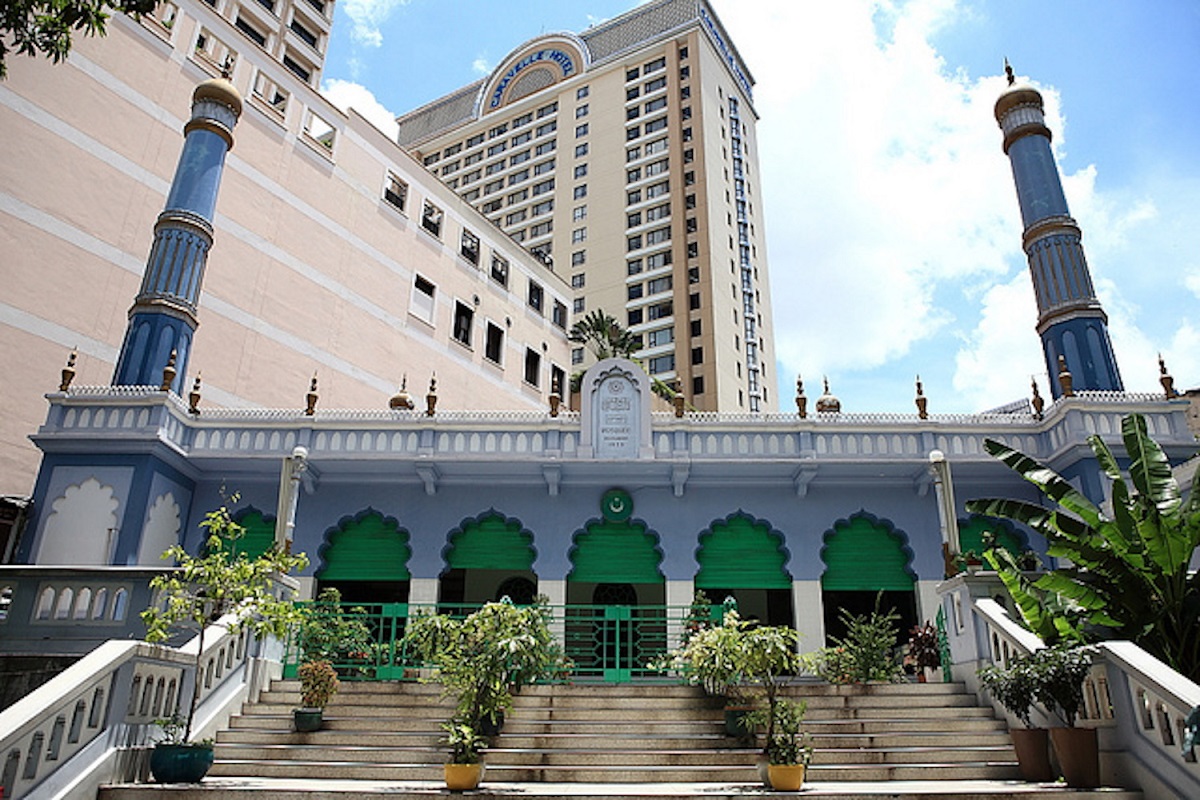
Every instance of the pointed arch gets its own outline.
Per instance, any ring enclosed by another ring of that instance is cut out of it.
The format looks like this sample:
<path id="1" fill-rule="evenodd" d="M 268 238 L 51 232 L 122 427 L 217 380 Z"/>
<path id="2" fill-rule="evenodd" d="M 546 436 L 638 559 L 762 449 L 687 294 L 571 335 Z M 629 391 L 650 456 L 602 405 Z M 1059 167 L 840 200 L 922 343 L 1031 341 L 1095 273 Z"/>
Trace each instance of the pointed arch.
<path id="1" fill-rule="evenodd" d="M 533 535 L 517 518 L 507 517 L 491 508 L 473 518 L 464 518 L 454 530 L 450 532 L 447 543 L 442 552 L 443 560 L 447 569 L 478 569 L 524 571 L 531 571 L 536 557 L 536 551 L 533 545 Z"/>
<path id="2" fill-rule="evenodd" d="M 959 546 L 961 554 L 973 551 L 981 556 L 986 548 L 982 539 L 987 532 L 995 535 L 995 543 L 1016 557 L 1028 549 L 1028 537 L 1007 520 L 975 514 L 971 514 L 968 518 L 961 518 L 957 520 L 959 536 Z"/>
<path id="3" fill-rule="evenodd" d="M 275 543 L 275 515 L 268 515 L 251 505 L 232 514 L 232 520 L 244 529 L 243 535 L 231 541 L 223 539 L 223 545 L 232 545 L 232 558 L 243 556 L 249 560 L 253 560 L 272 548 Z"/>
<path id="4" fill-rule="evenodd" d="M 401 527 L 395 518 L 386 516 L 374 509 L 369 507 L 354 516 L 343 517 L 336 526 L 326 531 L 325 540 L 317 552 L 321 565 L 315 576 L 320 581 L 406 581 L 411 579 L 407 564 L 411 554 L 409 532 Z"/>
<path id="5" fill-rule="evenodd" d="M 699 536 L 696 558 L 699 568 L 694 580 L 696 589 L 723 588 L 791 589 L 792 577 L 785 567 L 790 557 L 782 533 L 772 527 L 770 523 L 756 518 L 739 509 L 722 520 L 714 520 Z"/>
<path id="6" fill-rule="evenodd" d="M 568 558 L 572 566 L 567 581 L 587 583 L 665 584 L 665 578 L 660 568 L 663 557 L 658 535 L 639 519 L 614 520 L 593 518 L 573 534 Z"/>
<path id="7" fill-rule="evenodd" d="M 846 519 L 839 519 L 823 536 L 823 546 L 819 554 L 826 567 L 821 579 L 824 591 L 912 591 L 916 582 L 916 575 L 911 565 L 914 555 L 905 532 L 896 528 L 889 520 L 877 518 L 863 509 Z"/>

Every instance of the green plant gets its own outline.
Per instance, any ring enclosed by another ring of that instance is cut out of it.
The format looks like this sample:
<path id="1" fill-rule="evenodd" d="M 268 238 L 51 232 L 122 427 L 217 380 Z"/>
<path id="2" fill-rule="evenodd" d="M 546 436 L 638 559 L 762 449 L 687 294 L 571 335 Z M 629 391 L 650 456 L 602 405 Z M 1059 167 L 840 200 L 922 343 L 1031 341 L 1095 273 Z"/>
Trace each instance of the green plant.
<path id="1" fill-rule="evenodd" d="M 1200 573 L 1189 573 L 1189 566 L 1200 542 L 1200 471 L 1193 481 L 1189 499 L 1184 502 L 1165 453 L 1148 435 L 1144 416 L 1132 413 L 1122 420 L 1121 433 L 1128 460 L 1128 482 L 1112 452 L 1098 436 L 1088 438 L 1100 469 L 1112 482 L 1112 516 L 1105 514 L 1061 476 L 1029 457 L 998 442 L 985 439 L 986 450 L 1038 488 L 1062 510 L 1050 510 L 1034 504 L 1010 499 L 978 499 L 967 502 L 967 511 L 1017 521 L 1044 535 L 1048 543 L 1048 555 L 1070 561 L 1030 581 L 1007 551 L 993 548 L 986 555 L 1020 610 L 1026 625 L 1048 643 L 1085 641 L 1096 638 L 1128 638 L 1190 679 L 1200 679 Z"/>
<path id="2" fill-rule="evenodd" d="M 918 670 L 935 669 L 941 665 L 941 661 L 936 628 L 927 620 L 923 625 L 915 625 L 910 629 L 904 660 L 905 665 L 910 665 Z"/>
<path id="3" fill-rule="evenodd" d="M 598 360 L 603 360 L 611 357 L 628 358 L 641 347 L 640 337 L 623 328 L 615 318 L 598 309 L 592 311 L 573 325 L 568 335 L 568 340 L 573 343 L 587 346 L 592 349 Z"/>
<path id="4" fill-rule="evenodd" d="M 298 675 L 301 685 L 301 705 L 307 709 L 323 709 L 339 688 L 339 681 L 336 672 L 330 662 L 323 660 L 307 661 L 299 666 Z"/>
<path id="5" fill-rule="evenodd" d="M 977 673 L 983 688 L 1008 711 L 1017 717 L 1026 728 L 1034 728 L 1030 717 L 1032 706 L 1037 701 L 1038 679 L 1031 657 L 1026 656 L 1016 656 L 1011 659 L 1007 668 L 994 665 L 983 667 Z"/>
<path id="6" fill-rule="evenodd" d="M 549 630 L 550 613 L 544 597 L 539 597 L 533 606 L 518 607 L 506 600 L 487 604 L 463 619 L 455 619 L 447 615 L 428 614 L 414 617 L 402 642 L 403 646 L 436 668 L 431 680 L 442 683 L 444 695 L 456 698 L 456 719 L 474 731 L 482 730 L 486 721 L 496 724 L 501 713 L 511 705 L 513 691 L 524 685 L 569 671 L 569 665 Z"/>
<path id="7" fill-rule="evenodd" d="M 446 734 L 441 741 L 450 748 L 450 763 L 457 764 L 475 764 L 481 762 L 483 751 L 488 745 L 487 737 L 480 735 L 467 723 L 454 719 L 441 725 Z"/>
<path id="8" fill-rule="evenodd" d="M 744 718 L 743 723 L 748 728 L 762 728 L 766 731 L 764 751 L 770 764 L 783 765 L 803 764 L 807 766 L 811 760 L 813 749 L 810 736 L 801 733 L 800 729 L 807 710 L 807 702 L 777 698 L 773 704 L 759 708 Z"/>
<path id="9" fill-rule="evenodd" d="M 0 13 L 0 81 L 6 77 L 6 56 L 11 52 L 33 55 L 42 53 L 57 63 L 66 58 L 72 45 L 72 33 L 77 30 L 87 36 L 105 36 L 107 22 L 113 12 L 125 12 L 137 19 L 152 12 L 156 5 L 155 0 L 6 0 Z"/>
<path id="10" fill-rule="evenodd" d="M 842 609 L 838 617 L 848 632 L 841 638 L 833 638 L 834 646 L 819 650 L 814 668 L 818 675 L 834 683 L 865 683 L 871 681 L 895 682 L 903 676 L 903 668 L 896 654 L 898 614 L 892 609 L 885 613 L 879 610 L 882 594 L 877 595 L 875 607 L 871 614 L 855 615 Z"/>
<path id="11" fill-rule="evenodd" d="M 188 742 L 187 719 L 176 713 L 168 717 L 155 719 L 153 723 L 159 728 L 162 735 L 157 739 L 157 743 L 172 745 L 184 745 L 212 749 L 215 744 L 215 740 L 211 738 Z"/>
<path id="12" fill-rule="evenodd" d="M 337 664 L 365 661 L 372 651 L 372 637 L 370 628 L 366 621 L 366 610 L 360 606 L 346 610 L 342 605 L 340 591 L 332 586 L 322 590 L 316 600 L 305 609 L 305 618 L 299 633 L 300 661 L 324 660 Z"/>
<path id="13" fill-rule="evenodd" d="M 277 598 L 272 590 L 275 578 L 308 564 L 305 554 L 292 555 L 272 549 L 251 560 L 243 554 L 234 555 L 228 543 L 244 535 L 244 528 L 232 520 L 227 508 L 223 506 L 208 513 L 199 525 L 209 534 L 200 556 L 192 556 L 179 544 L 170 548 L 161 557 L 177 561 L 177 570 L 154 577 L 149 584 L 157 593 L 157 603 L 141 612 L 148 642 L 166 642 L 175 631 L 195 630 L 197 634 L 194 689 L 179 740 L 185 742 L 190 739 L 192 724 L 203 683 L 199 678 L 206 626 L 216 624 L 232 634 L 248 628 L 258 639 L 270 635 L 282 638 L 291 626 L 302 621 L 302 614 L 290 600 Z"/>
<path id="14" fill-rule="evenodd" d="M 1091 669 L 1093 649 L 1088 647 L 1053 645 L 1034 651 L 1029 657 L 1036 682 L 1035 695 L 1038 701 L 1060 718 L 1066 727 L 1073 727 L 1084 701 L 1083 685 Z"/>

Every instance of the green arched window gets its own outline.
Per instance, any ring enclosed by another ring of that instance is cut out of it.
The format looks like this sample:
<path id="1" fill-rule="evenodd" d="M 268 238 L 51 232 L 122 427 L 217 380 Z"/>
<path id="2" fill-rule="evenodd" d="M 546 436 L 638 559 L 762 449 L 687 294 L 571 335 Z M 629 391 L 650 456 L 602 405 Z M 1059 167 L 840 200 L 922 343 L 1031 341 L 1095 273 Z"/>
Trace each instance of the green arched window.
<path id="1" fill-rule="evenodd" d="M 327 532 L 326 541 L 320 548 L 319 555 L 322 566 L 315 576 L 322 581 L 407 581 L 410 577 L 407 563 L 411 554 L 408 531 L 400 528 L 396 520 L 372 509 L 367 509 L 356 516 L 343 518 L 337 527 Z"/>
<path id="2" fill-rule="evenodd" d="M 579 582 L 644 584 L 665 582 L 660 567 L 663 556 L 659 548 L 657 534 L 647 530 L 646 524 L 636 520 L 594 520 L 587 523 L 584 530 L 577 531 L 573 538 L 574 543 L 569 555 L 572 568 L 567 580 Z"/>
<path id="3" fill-rule="evenodd" d="M 915 575 L 911 568 L 913 554 L 907 543 L 907 537 L 885 520 L 880 520 L 865 511 L 860 511 L 848 519 L 838 520 L 833 527 L 824 534 L 821 556 L 826 568 L 822 578 L 822 588 L 827 591 L 911 591 L 915 583 Z"/>
<path id="4" fill-rule="evenodd" d="M 524 571 L 531 571 L 535 557 L 532 533 L 525 529 L 519 520 L 505 517 L 493 509 L 473 519 L 464 519 L 458 528 L 451 532 L 448 544 L 444 552 L 444 559 L 448 569 L 478 569 Z"/>
<path id="5" fill-rule="evenodd" d="M 983 542 L 984 535 L 989 532 L 995 534 L 995 543 L 1015 557 L 1021 555 L 1028 547 L 1026 537 L 1007 520 L 973 514 L 968 519 L 958 519 L 960 553 L 966 554 L 970 550 L 981 556 L 987 548 Z"/>
<path id="6" fill-rule="evenodd" d="M 708 529 L 700 535 L 697 557 L 700 567 L 694 582 L 696 589 L 717 588 L 725 589 L 734 588 L 783 589 L 791 588 L 792 579 L 785 568 L 788 555 L 784 547 L 783 536 L 764 521 L 758 520 L 739 510 L 724 520 L 712 523 Z"/>

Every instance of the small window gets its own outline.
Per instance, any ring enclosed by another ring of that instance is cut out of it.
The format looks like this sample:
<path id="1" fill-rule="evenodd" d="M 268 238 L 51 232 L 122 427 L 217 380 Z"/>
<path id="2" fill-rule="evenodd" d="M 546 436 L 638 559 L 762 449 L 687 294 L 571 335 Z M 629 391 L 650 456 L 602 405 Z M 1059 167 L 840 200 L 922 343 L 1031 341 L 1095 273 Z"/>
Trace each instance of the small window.
<path id="1" fill-rule="evenodd" d="M 529 229 L 529 236 L 532 238 L 547 235 L 552 232 L 553 226 L 552 220 L 548 220 L 534 225 Z"/>
<path id="2" fill-rule="evenodd" d="M 689 53 L 689 48 L 686 46 L 681 46 L 678 50 L 678 56 L 679 60 L 687 60 Z"/>
<path id="3" fill-rule="evenodd" d="M 635 80 L 639 77 L 640 73 L 640 69 L 638 67 L 628 68 L 626 74 L 626 82 L 630 81 Z"/>
<path id="4" fill-rule="evenodd" d="M 535 197 L 553 190 L 555 185 L 555 180 L 552 178 L 547 180 L 534 184 L 532 188 L 532 193 Z"/>
<path id="5" fill-rule="evenodd" d="M 692 365 L 699 365 L 703 363 L 703 347 L 693 347 L 691 350 L 691 361 Z"/>
<path id="6" fill-rule="evenodd" d="M 576 165 L 574 169 L 574 177 L 579 178 L 586 177 L 588 173 L 588 165 L 585 163 L 581 163 L 583 164 Z"/>
<path id="7" fill-rule="evenodd" d="M 300 39 L 315 50 L 318 48 L 318 36 L 299 21 L 294 18 L 288 26 Z"/>
<path id="8" fill-rule="evenodd" d="M 647 347 L 654 347 L 667 345 L 674 341 L 674 331 L 673 327 L 667 327 L 649 331 L 646 335 Z"/>
<path id="9" fill-rule="evenodd" d="M 654 270 L 673 263 L 672 251 L 668 250 L 653 254 L 647 257 L 646 262 L 646 268 L 649 270 Z"/>
<path id="10" fill-rule="evenodd" d="M 632 301 L 641 298 L 643 294 L 644 287 L 642 283 L 635 283 L 627 286 L 627 299 Z"/>
<path id="11" fill-rule="evenodd" d="M 561 396 L 565 387 L 567 388 L 565 371 L 563 369 L 551 363 L 550 371 L 551 375 L 551 383 L 552 391 Z"/>
<path id="12" fill-rule="evenodd" d="M 311 82 L 312 70 L 287 54 L 285 54 L 282 59 L 285 67 L 307 84 Z"/>
<path id="13" fill-rule="evenodd" d="M 575 187 L 573 191 L 573 199 L 581 199 L 587 196 L 588 189 L 586 184 L 582 184 Z"/>
<path id="14" fill-rule="evenodd" d="M 687 245 L 687 258 L 698 258 L 698 242 L 689 242 Z"/>
<path id="15" fill-rule="evenodd" d="M 667 117 L 661 117 L 644 124 L 644 131 L 647 135 L 653 132 L 667 128 Z"/>
<path id="16" fill-rule="evenodd" d="M 497 364 L 502 364 L 504 333 L 503 329 L 488 321 L 487 328 L 485 346 L 485 358 Z"/>
<path id="17" fill-rule="evenodd" d="M 693 337 L 698 337 L 702 335 L 702 323 L 699 319 L 690 321 L 690 335 Z"/>
<path id="18" fill-rule="evenodd" d="M 689 284 L 698 284 L 700 281 L 700 271 L 699 267 L 691 267 L 688 271 L 688 280 Z"/>
<path id="19" fill-rule="evenodd" d="M 556 113 L 558 104 L 555 102 L 542 107 L 537 110 L 536 115 L 539 119 L 554 113 Z"/>
<path id="20" fill-rule="evenodd" d="M 699 395 L 704 393 L 704 380 L 703 376 L 697 376 L 692 378 L 692 391 L 693 395 Z"/>
<path id="21" fill-rule="evenodd" d="M 244 19 L 239 14 L 235 22 L 235 27 L 254 42 L 260 46 L 266 47 L 267 38 L 266 35 L 262 33 L 251 24 Z"/>
<path id="22" fill-rule="evenodd" d="M 642 224 L 642 216 L 641 212 L 635 212 L 627 214 L 627 228 L 631 228 L 636 227 Z"/>
<path id="23" fill-rule="evenodd" d="M 434 321 L 435 296 L 436 288 L 432 282 L 417 274 L 414 283 L 414 289 L 410 302 L 410 312 L 419 318 L 432 325 Z"/>
<path id="24" fill-rule="evenodd" d="M 578 365 L 584 362 L 584 348 L 580 347 L 572 348 L 571 355 L 571 361 L 572 365 Z"/>
<path id="25" fill-rule="evenodd" d="M 488 132 L 488 138 L 493 139 L 498 137 L 507 133 L 508 127 L 507 123 L 503 123 L 492 128 Z"/>
<path id="26" fill-rule="evenodd" d="M 383 196 L 385 201 L 401 211 L 405 210 L 408 191 L 408 185 L 393 174 L 389 173 L 387 177 L 387 183 L 385 187 Z"/>
<path id="27" fill-rule="evenodd" d="M 310 110 L 307 115 L 304 132 L 309 139 L 317 143 L 327 151 L 332 152 L 336 131 L 329 122 Z"/>
<path id="28" fill-rule="evenodd" d="M 465 304 L 460 301 L 456 301 L 454 318 L 453 335 L 454 339 L 469 348 L 471 345 L 471 336 L 474 312 L 473 308 Z"/>
<path id="29" fill-rule="evenodd" d="M 589 95 L 589 86 L 582 86 L 577 89 L 576 94 L 576 98 L 577 100 L 585 98 Z"/>
<path id="30" fill-rule="evenodd" d="M 649 73 L 660 70 L 665 68 L 665 57 L 661 57 L 645 64 L 643 68 L 643 73 Z"/>
<path id="31" fill-rule="evenodd" d="M 652 305 L 647 307 L 647 317 L 649 320 L 666 318 L 672 316 L 673 312 L 673 307 L 672 302 L 668 301 Z"/>
<path id="32" fill-rule="evenodd" d="M 586 284 L 586 277 L 585 273 L 577 273 L 571 276 L 571 286 L 576 289 L 583 288 Z M 579 262 L 582 263 L 582 258 Z"/>
<path id="33" fill-rule="evenodd" d="M 509 266 L 508 261 L 499 255 L 493 254 L 490 275 L 491 279 L 502 286 L 507 287 L 509 274 Z"/>
<path id="34" fill-rule="evenodd" d="M 579 158 L 584 157 L 588 154 L 589 150 L 589 146 L 587 141 L 576 146 L 575 151 L 575 157 Z"/>
<path id="35" fill-rule="evenodd" d="M 585 219 L 587 216 L 587 208 L 586 204 L 574 208 L 572 215 L 573 221 L 579 221 Z"/>
<path id="36" fill-rule="evenodd" d="M 533 120 L 533 113 L 527 113 L 516 118 L 512 122 L 512 127 L 514 130 L 528 124 Z"/>
<path id="37" fill-rule="evenodd" d="M 544 297 L 544 290 L 542 285 L 530 279 L 528 287 L 528 293 L 527 298 L 528 306 L 541 313 L 543 309 Z"/>
<path id="38" fill-rule="evenodd" d="M 477 146 L 483 143 L 484 139 L 484 134 L 480 133 L 479 134 L 472 136 L 466 140 L 466 147 L 469 148 Z"/>
<path id="39" fill-rule="evenodd" d="M 280 115 L 285 114 L 290 93 L 283 89 L 266 73 L 259 71 L 255 78 L 253 93 L 255 97 L 263 101 L 275 112 Z M 161 2 L 159 8 L 169 5 Z"/>
<path id="40" fill-rule="evenodd" d="M 541 358 L 540 354 L 531 348 L 526 348 L 524 367 L 524 378 L 525 382 L 535 387 L 540 387 L 540 380 Z"/>
<path id="41" fill-rule="evenodd" d="M 672 290 L 672 275 L 668 275 L 648 281 L 647 290 L 648 294 L 656 294 L 667 291 Z"/>
<path id="42" fill-rule="evenodd" d="M 553 305 L 552 312 L 552 323 L 556 326 L 562 329 L 566 329 L 567 319 L 567 309 L 565 304 L 556 300 Z"/>
<path id="43" fill-rule="evenodd" d="M 675 359 L 674 354 L 667 354 L 655 358 L 649 359 L 648 365 L 650 374 L 659 374 L 673 371 L 675 368 Z"/>
<path id="44" fill-rule="evenodd" d="M 693 233 L 697 232 L 698 228 L 698 223 L 696 217 L 688 217 L 685 222 L 685 229 L 687 233 Z"/>
<path id="45" fill-rule="evenodd" d="M 639 258 L 638 259 L 634 259 L 628 262 L 627 267 L 627 275 L 633 275 L 640 274 L 643 270 L 643 260 Z"/>
<path id="46" fill-rule="evenodd" d="M 581 298 L 575 298 L 573 302 L 573 313 L 578 314 L 582 314 L 585 310 L 586 307 L 585 298 L 579 297 Z"/>
<path id="47" fill-rule="evenodd" d="M 440 238 L 443 218 L 443 211 L 428 201 L 424 202 L 422 217 L 422 227 L 435 236 Z"/>
<path id="48" fill-rule="evenodd" d="M 556 150 L 556 139 L 551 139 L 538 144 L 535 149 L 535 156 L 541 156 Z"/>
<path id="49" fill-rule="evenodd" d="M 640 188 L 627 192 L 627 205 L 633 205 L 642 201 L 642 194 Z"/>
<path id="50" fill-rule="evenodd" d="M 643 310 L 639 308 L 628 311 L 627 315 L 628 325 L 630 327 L 643 323 Z"/>
<path id="51" fill-rule="evenodd" d="M 577 228 L 572 231 L 572 243 L 581 243 L 587 240 L 587 227 L 580 227 L 582 228 Z"/>
<path id="52" fill-rule="evenodd" d="M 630 101 L 634 100 L 638 98 L 640 94 L 640 87 L 634 86 L 626 89 L 626 100 Z"/>
<path id="53" fill-rule="evenodd" d="M 646 102 L 644 106 L 644 110 L 647 115 L 666 107 L 667 105 L 667 100 L 665 96 L 662 96 Z"/>
<path id="54" fill-rule="evenodd" d="M 554 132 L 557 128 L 557 122 L 552 120 L 537 127 L 535 133 L 537 137 L 540 137 Z"/>
<path id="55" fill-rule="evenodd" d="M 694 293 L 689 295 L 689 310 L 698 310 L 701 306 L 701 298 L 699 293 Z"/>
<path id="56" fill-rule="evenodd" d="M 635 235 L 627 238 L 627 251 L 631 252 L 642 247 L 642 237 L 639 235 Z"/>
<path id="57" fill-rule="evenodd" d="M 575 136 L 578 138 L 587 135 L 589 131 L 589 127 L 588 123 L 584 123 L 577 126 L 575 130 Z"/>
<path id="58" fill-rule="evenodd" d="M 527 130 L 513 137 L 511 143 L 513 147 L 517 147 L 531 140 L 532 138 L 532 132 Z"/>
<path id="59" fill-rule="evenodd" d="M 586 103 L 577 107 L 575 111 L 575 117 L 578 119 L 588 115 L 589 111 L 589 107 Z"/>
<path id="60" fill-rule="evenodd" d="M 463 257 L 473 265 L 478 265 L 479 261 L 479 253 L 480 247 L 479 238 L 465 228 L 462 232 L 460 252 Z"/>
<path id="61" fill-rule="evenodd" d="M 553 211 L 554 204 L 552 199 L 534 204 L 531 209 L 532 216 L 539 216 L 550 213 Z"/>

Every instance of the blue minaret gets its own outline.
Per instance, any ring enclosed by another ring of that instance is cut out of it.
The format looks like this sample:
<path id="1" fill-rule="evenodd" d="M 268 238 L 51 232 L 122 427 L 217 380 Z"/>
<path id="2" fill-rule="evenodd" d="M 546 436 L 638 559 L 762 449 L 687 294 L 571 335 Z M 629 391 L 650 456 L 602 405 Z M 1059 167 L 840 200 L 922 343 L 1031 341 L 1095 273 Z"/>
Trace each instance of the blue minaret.
<path id="1" fill-rule="evenodd" d="M 1058 382 L 1059 356 L 1064 356 L 1067 369 L 1072 374 L 1074 390 L 1124 390 L 1107 329 L 1107 318 L 1096 296 L 1082 246 L 1080 229 L 1069 213 L 1056 164 L 1051 151 L 1051 133 L 1044 123 L 1043 100 L 1039 92 L 1029 86 L 1016 86 L 1011 66 L 1005 63 L 1010 88 L 996 101 L 995 116 L 1004 134 L 1003 148 L 1012 166 L 1024 227 L 1023 244 L 1028 259 L 1039 312 L 1037 330 L 1041 338 L 1052 391 L 1056 398 L 1063 392 Z"/>
<path id="2" fill-rule="evenodd" d="M 180 394 L 195 329 L 198 324 L 197 309 L 208 251 L 213 241 L 212 220 L 226 153 L 233 145 L 233 130 L 242 111 L 242 98 L 226 77 L 199 83 L 193 94 L 191 118 L 184 127 L 185 142 L 165 207 L 157 219 L 153 244 L 148 258 L 140 291 L 129 313 L 129 322 L 113 379 L 113 385 L 159 385 L 172 352 L 176 352 L 176 374 L 170 389 Z"/>

